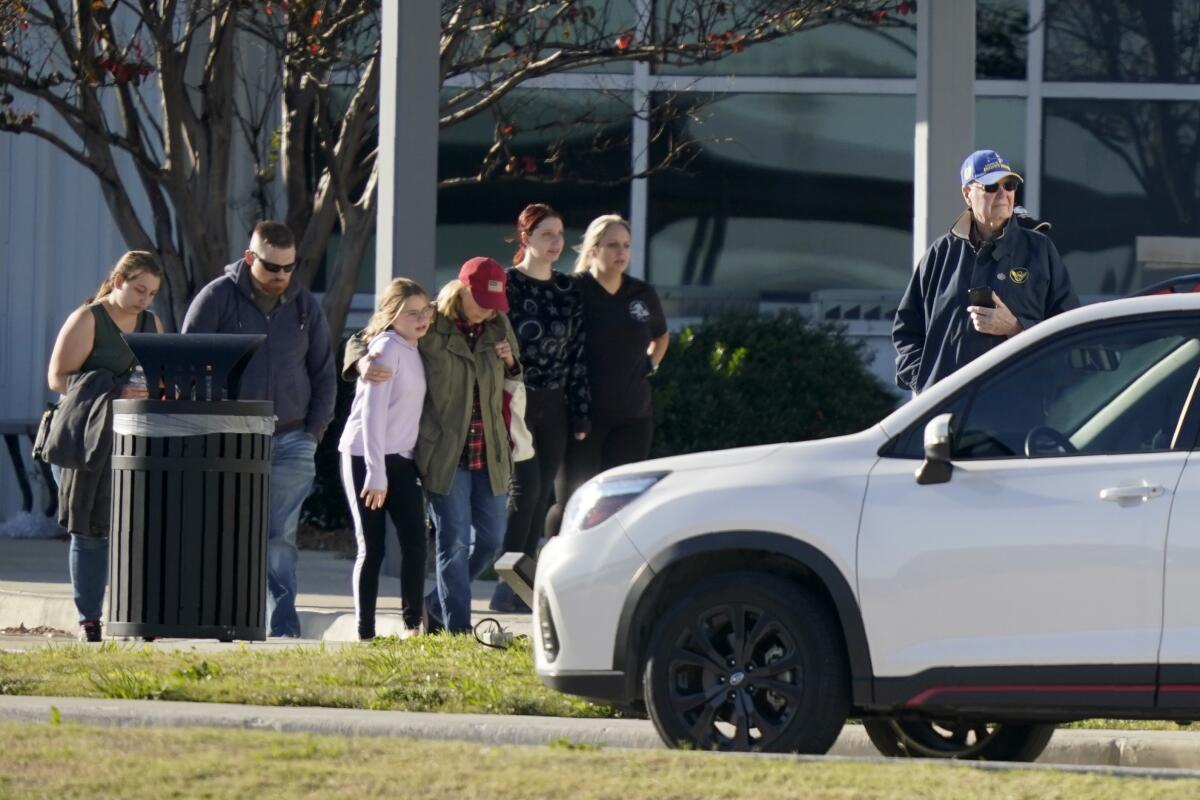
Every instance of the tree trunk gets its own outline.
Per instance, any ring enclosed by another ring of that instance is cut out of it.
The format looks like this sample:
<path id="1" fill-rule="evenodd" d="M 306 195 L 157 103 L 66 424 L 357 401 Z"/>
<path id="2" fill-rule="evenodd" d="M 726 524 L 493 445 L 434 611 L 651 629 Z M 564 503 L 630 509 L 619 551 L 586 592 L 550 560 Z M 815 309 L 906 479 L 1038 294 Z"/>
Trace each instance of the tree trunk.
<path id="1" fill-rule="evenodd" d="M 340 341 L 344 331 L 350 305 L 358 283 L 361 265 L 368 245 L 376 229 L 376 212 L 377 202 L 376 173 L 373 173 L 362 201 L 342 216 L 342 239 L 336 259 L 329 272 L 323 304 L 323 309 L 335 340 Z"/>

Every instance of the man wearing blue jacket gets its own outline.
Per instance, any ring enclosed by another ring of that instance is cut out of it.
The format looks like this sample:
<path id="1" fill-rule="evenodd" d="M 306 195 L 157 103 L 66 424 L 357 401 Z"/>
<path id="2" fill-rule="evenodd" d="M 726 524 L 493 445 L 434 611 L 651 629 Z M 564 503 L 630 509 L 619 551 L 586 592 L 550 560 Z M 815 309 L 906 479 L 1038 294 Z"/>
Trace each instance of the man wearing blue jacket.
<path id="1" fill-rule="evenodd" d="M 277 420 L 272 451 L 268 556 L 268 619 L 270 636 L 300 637 L 300 625 L 295 607 L 297 550 L 296 535 L 301 507 L 312 486 L 315 475 L 315 450 L 335 412 L 336 377 L 330 331 L 319 304 L 309 291 L 293 281 L 297 253 L 293 235 L 283 223 L 268 221 L 258 223 L 242 259 L 227 266 L 224 275 L 202 288 L 191 303 L 182 328 L 184 333 L 222 333 L 267 334 L 267 341 L 252 358 L 241 379 L 239 399 L 273 401 Z"/>
<path id="2" fill-rule="evenodd" d="M 892 333 L 896 356 L 896 381 L 898 388 L 920 392 L 1007 339 L 1041 321 L 1079 305 L 1066 269 L 1052 241 L 1042 233 L 1011 222 L 1016 204 L 1016 191 L 1023 179 L 1012 169 L 1007 159 L 993 150 L 978 150 L 966 158 L 960 171 L 962 194 L 967 206 L 949 232 L 933 242 L 914 273 L 897 310 Z M 993 306 L 968 304 L 968 294 L 973 287 L 988 290 Z"/>

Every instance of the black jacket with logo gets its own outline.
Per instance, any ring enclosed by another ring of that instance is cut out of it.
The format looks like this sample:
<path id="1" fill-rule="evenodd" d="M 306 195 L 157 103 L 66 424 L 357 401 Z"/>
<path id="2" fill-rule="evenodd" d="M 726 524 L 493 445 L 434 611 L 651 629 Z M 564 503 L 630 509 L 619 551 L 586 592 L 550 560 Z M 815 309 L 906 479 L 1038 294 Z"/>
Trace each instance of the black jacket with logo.
<path id="1" fill-rule="evenodd" d="M 608 421 L 624 421 L 646 418 L 653 414 L 647 351 L 651 341 L 667 332 L 666 320 L 656 291 L 650 284 L 626 274 L 617 292 L 611 295 L 589 272 L 575 275 L 582 302 L 586 331 L 586 352 L 592 400 L 592 418 Z"/>
<path id="2" fill-rule="evenodd" d="M 974 329 L 966 309 L 969 288 L 990 286 L 1026 330 L 1042 320 L 1080 305 L 1066 269 L 1052 241 L 1042 233 L 1009 223 L 999 237 L 976 248 L 970 241 L 971 214 L 965 210 L 950 231 L 933 243 L 914 272 L 897 310 L 892 333 L 896 353 L 896 386 L 920 392 L 1004 341 L 1006 337 L 980 333 Z"/>

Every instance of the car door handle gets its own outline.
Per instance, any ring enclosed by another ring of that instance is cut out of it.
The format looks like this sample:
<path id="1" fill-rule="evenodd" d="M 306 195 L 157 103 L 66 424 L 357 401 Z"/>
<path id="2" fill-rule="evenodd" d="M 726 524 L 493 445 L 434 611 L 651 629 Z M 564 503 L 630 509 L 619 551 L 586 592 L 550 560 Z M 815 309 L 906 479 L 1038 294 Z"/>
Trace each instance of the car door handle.
<path id="1" fill-rule="evenodd" d="M 1115 502 L 1138 500 L 1145 501 L 1159 497 L 1166 493 L 1166 489 L 1162 486 L 1134 485 L 1135 486 L 1115 487 L 1107 488 L 1100 491 L 1099 496 L 1101 500 Z"/>

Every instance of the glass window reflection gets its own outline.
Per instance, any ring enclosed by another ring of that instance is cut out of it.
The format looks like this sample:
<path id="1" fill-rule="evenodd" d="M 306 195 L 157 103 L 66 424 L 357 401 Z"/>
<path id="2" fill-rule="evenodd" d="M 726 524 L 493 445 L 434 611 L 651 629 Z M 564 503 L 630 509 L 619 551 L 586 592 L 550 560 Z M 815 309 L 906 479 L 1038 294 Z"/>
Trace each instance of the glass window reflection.
<path id="1" fill-rule="evenodd" d="M 912 174 L 914 109 L 912 97 L 815 95 L 723 95 L 698 110 L 680 134 L 696 138 L 700 149 L 686 172 L 661 173 L 650 177 L 648 275 L 658 285 L 722 287 L 790 299 L 828 286 L 902 290 L 911 268 Z"/>
<path id="2" fill-rule="evenodd" d="M 868 22 L 858 25 L 840 23 L 819 26 L 728 56 L 718 61 L 686 66 L 659 65 L 655 70 L 662 74 L 886 78 L 910 78 L 916 75 L 916 13 L 900 14 L 893 12 L 884 25 Z M 977 53 L 977 77 L 989 79 L 1021 79 L 1025 78 L 1028 25 L 1027 0 L 979 0 L 976 4 Z"/>
<path id="3" fill-rule="evenodd" d="M 1046 80 L 1178 83 L 1196 83 L 1200 78 L 1200 0 L 1109 0 L 1105 2 L 1090 0 L 1046 0 Z"/>
<path id="4" fill-rule="evenodd" d="M 1045 146 L 1042 198 L 1043 216 L 1055 224 L 1051 234 L 1063 255 L 1079 293 L 1124 294 L 1156 280 L 1155 275 L 1141 275 L 1135 264 L 1135 237 L 1140 236 L 1196 236 L 1200 226 L 1200 175 L 1197 171 L 1197 137 L 1200 132 L 1200 103 L 1079 100 L 1047 100 L 1045 106 Z"/>
<path id="5" fill-rule="evenodd" d="M 628 215 L 631 122 L 628 94 L 596 91 L 514 91 L 493 113 L 483 114 L 442 131 L 439 141 L 439 178 L 436 276 L 439 285 L 453 277 L 462 262 L 473 255 L 487 255 L 507 264 L 515 247 L 505 240 L 512 235 L 516 217 L 525 205 L 535 202 L 549 203 L 566 216 L 568 243 L 576 243 L 590 218 L 614 211 Z M 511 155 L 487 159 L 497 131 L 506 139 Z M 572 253 L 566 252 L 556 267 L 570 271 Z M 477 178 L 482 174 L 489 179 L 483 183 Z"/>

